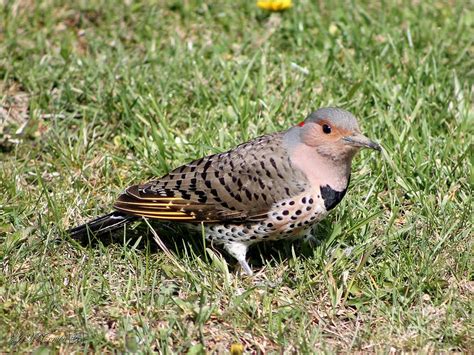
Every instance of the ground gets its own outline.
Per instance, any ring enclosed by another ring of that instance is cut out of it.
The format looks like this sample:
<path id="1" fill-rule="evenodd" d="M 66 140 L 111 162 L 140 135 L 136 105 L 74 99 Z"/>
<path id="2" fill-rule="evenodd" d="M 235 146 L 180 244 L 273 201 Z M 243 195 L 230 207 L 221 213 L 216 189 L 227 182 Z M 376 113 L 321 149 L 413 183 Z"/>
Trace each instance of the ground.
<path id="1" fill-rule="evenodd" d="M 474 351 L 473 303 L 472 166 L 474 39 L 472 3 L 459 1 L 357 1 L 295 1 L 292 8 L 278 14 L 259 9 L 253 1 L 123 1 L 51 1 L 3 1 L 0 10 L 0 346 L 3 351 L 148 351 L 200 353 L 204 351 L 233 352 L 392 351 Z M 366 135 L 382 143 L 383 153 L 365 151 L 354 161 L 352 181 L 346 198 L 314 232 L 320 242 L 314 248 L 286 241 L 253 249 L 250 262 L 257 274 L 253 277 L 241 276 L 233 263 L 210 245 L 206 254 L 200 237 L 172 227 L 154 236 L 146 221 L 110 241 L 77 241 L 69 239 L 64 230 L 108 211 L 116 196 L 126 185 L 166 173 L 169 169 L 206 154 L 223 151 L 260 134 L 282 130 L 298 123 L 312 110 L 322 106 L 340 106 L 356 114 Z"/>

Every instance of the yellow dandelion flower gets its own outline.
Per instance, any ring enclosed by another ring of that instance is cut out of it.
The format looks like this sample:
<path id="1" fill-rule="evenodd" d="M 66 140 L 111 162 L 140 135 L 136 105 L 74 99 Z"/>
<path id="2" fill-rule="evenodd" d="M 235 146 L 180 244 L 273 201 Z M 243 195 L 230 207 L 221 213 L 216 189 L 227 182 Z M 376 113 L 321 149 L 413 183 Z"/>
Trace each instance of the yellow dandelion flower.
<path id="1" fill-rule="evenodd" d="M 330 34 L 334 36 L 335 35 L 339 32 L 339 29 L 335 23 L 331 23 L 328 30 Z"/>
<path id="2" fill-rule="evenodd" d="M 291 7 L 292 7 L 292 0 L 260 0 L 262 1 L 257 1 L 257 6 L 262 9 L 272 11 L 280 11 L 285 10 Z"/>
<path id="3" fill-rule="evenodd" d="M 231 355 L 242 355 L 244 350 L 244 348 L 242 344 L 235 343 L 231 345 L 231 347 L 230 351 Z"/>

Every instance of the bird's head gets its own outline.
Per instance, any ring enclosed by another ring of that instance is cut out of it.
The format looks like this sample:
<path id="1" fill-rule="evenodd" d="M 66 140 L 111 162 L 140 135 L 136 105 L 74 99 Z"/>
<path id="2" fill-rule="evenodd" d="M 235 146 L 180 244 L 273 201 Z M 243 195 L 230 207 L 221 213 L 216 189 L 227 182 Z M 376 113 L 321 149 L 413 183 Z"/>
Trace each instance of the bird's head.
<path id="1" fill-rule="evenodd" d="M 350 112 L 342 109 L 329 107 L 330 108 L 322 108 L 312 113 L 302 122 L 298 125 L 299 135 L 299 139 L 307 146 L 314 147 L 319 154 L 333 160 L 339 160 L 350 159 L 362 148 L 369 148 L 377 150 L 381 150 L 380 146 L 362 134 L 360 131 L 357 120 Z"/>

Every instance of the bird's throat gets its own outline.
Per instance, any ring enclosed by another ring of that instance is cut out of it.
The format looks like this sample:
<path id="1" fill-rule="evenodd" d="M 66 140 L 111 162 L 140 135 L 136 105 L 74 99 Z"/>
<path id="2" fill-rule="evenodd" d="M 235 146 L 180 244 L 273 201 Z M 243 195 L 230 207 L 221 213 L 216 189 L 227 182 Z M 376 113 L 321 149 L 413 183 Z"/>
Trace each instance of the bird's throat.
<path id="1" fill-rule="evenodd" d="M 303 172 L 306 176 L 311 186 L 315 189 L 319 190 L 329 198 L 330 193 L 332 197 L 329 200 L 339 202 L 345 194 L 349 181 L 352 157 L 345 160 L 335 161 L 317 153 L 314 148 L 302 144 L 294 147 L 290 155 L 292 164 Z M 334 202 L 328 202 L 330 206 Z"/>

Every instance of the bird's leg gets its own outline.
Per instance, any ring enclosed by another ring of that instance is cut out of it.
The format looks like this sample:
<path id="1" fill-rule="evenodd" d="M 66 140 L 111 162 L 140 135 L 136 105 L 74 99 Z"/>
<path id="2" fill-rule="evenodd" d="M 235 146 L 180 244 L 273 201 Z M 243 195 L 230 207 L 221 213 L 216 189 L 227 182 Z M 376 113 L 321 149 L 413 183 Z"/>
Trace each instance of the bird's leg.
<path id="1" fill-rule="evenodd" d="M 302 240 L 305 245 L 307 245 L 312 248 L 320 244 L 320 242 L 314 235 L 314 233 L 313 228 L 309 228 L 302 237 Z"/>
<path id="2" fill-rule="evenodd" d="M 309 234 L 309 233 L 304 236 L 303 237 L 303 243 L 310 246 L 310 247 L 314 247 L 320 244 L 320 242 L 313 234 Z"/>
<path id="3" fill-rule="evenodd" d="M 232 256 L 238 261 L 243 270 L 248 276 L 252 276 L 254 274 L 253 273 L 251 269 L 246 260 L 246 254 L 248 247 L 248 245 L 242 243 L 234 242 L 230 242 L 232 243 L 227 243 L 224 245 L 224 249 Z"/>
<path id="4" fill-rule="evenodd" d="M 238 260 L 240 265 L 245 273 L 246 274 L 249 276 L 252 276 L 253 274 L 253 272 L 245 259 L 241 259 L 243 260 Z"/>

